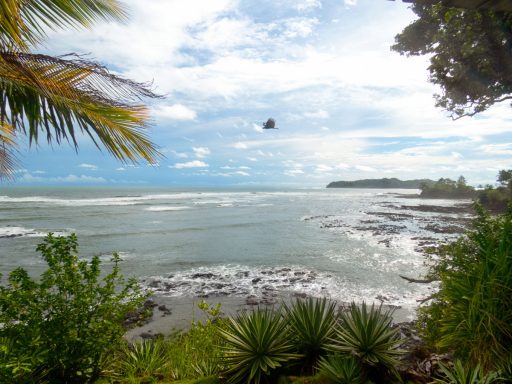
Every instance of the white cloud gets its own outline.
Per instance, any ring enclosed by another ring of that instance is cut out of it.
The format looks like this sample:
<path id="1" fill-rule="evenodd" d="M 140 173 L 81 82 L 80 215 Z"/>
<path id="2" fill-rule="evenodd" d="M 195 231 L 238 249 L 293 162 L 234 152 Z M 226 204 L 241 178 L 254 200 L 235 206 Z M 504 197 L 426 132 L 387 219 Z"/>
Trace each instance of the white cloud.
<path id="1" fill-rule="evenodd" d="M 22 176 L 19 180 L 20 182 L 35 183 L 77 183 L 81 184 L 94 183 L 104 183 L 108 181 L 102 177 L 95 177 L 84 175 L 79 176 L 72 174 L 62 177 L 61 176 L 55 177 L 48 177 L 34 176 L 28 173 Z"/>
<path id="2" fill-rule="evenodd" d="M 353 6 L 357 5 L 357 1 L 359 0 L 344 0 L 344 4 L 347 6 Z"/>
<path id="3" fill-rule="evenodd" d="M 304 171 L 301 169 L 290 169 L 292 170 L 287 170 L 282 173 L 285 175 L 295 177 L 295 176 L 304 174 Z"/>
<path id="4" fill-rule="evenodd" d="M 322 4 L 320 0 L 296 0 L 293 2 L 296 9 L 300 11 L 308 11 L 317 8 L 322 8 Z"/>
<path id="5" fill-rule="evenodd" d="M 208 167 L 210 166 L 206 163 L 202 161 L 196 160 L 192 161 L 183 163 L 177 163 L 173 166 L 169 166 L 169 168 L 183 169 L 190 168 L 201 168 Z"/>
<path id="6" fill-rule="evenodd" d="M 124 167 L 120 167 L 116 168 L 116 171 L 126 171 L 126 168 Z"/>
<path id="7" fill-rule="evenodd" d="M 194 147 L 192 148 L 194 152 L 196 157 L 203 158 L 211 154 L 211 152 L 209 148 L 205 147 Z"/>
<path id="8" fill-rule="evenodd" d="M 178 120 L 183 120 L 183 121 L 196 119 L 197 115 L 195 111 L 184 105 L 180 104 L 175 104 L 168 106 L 170 105 L 159 106 L 155 108 L 153 113 L 157 116 L 165 119 Z"/>
<path id="9" fill-rule="evenodd" d="M 369 166 L 363 165 L 356 165 L 354 168 L 360 171 L 367 172 L 376 172 L 378 171 L 374 168 Z"/>
<path id="10" fill-rule="evenodd" d="M 233 144 L 232 143 L 232 147 L 238 149 L 247 149 L 248 147 L 248 145 L 246 143 L 242 142 L 237 142 Z"/>
<path id="11" fill-rule="evenodd" d="M 250 174 L 246 172 L 242 171 L 237 171 L 235 172 L 234 173 L 241 176 L 250 176 Z"/>
<path id="12" fill-rule="evenodd" d="M 316 111 L 304 112 L 304 114 L 303 115 L 308 118 L 317 119 L 326 119 L 330 117 L 329 113 L 327 111 L 323 110 L 318 110 Z"/>
<path id="13" fill-rule="evenodd" d="M 239 169 L 244 170 L 250 170 L 251 168 L 247 166 L 239 166 Z"/>
<path id="14" fill-rule="evenodd" d="M 97 166 L 92 164 L 83 163 L 78 166 L 81 168 L 82 168 L 90 170 L 95 171 L 99 168 Z"/>

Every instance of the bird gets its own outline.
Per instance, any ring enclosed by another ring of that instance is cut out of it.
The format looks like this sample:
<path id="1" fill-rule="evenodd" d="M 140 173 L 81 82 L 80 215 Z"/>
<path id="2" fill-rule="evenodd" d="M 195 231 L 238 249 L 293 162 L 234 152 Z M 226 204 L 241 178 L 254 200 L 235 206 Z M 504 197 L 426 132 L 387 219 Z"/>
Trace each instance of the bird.
<path id="1" fill-rule="evenodd" d="M 275 127 L 275 120 L 273 118 L 269 118 L 267 121 L 262 124 L 262 128 L 265 129 L 277 129 L 279 128 Z"/>

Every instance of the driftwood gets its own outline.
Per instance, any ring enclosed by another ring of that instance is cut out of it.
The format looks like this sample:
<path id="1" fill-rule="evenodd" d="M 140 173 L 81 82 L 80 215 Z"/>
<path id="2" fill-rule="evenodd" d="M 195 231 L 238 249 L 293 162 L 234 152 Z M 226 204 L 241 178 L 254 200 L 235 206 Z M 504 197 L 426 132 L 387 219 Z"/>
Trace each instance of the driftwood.
<path id="1" fill-rule="evenodd" d="M 435 281 L 436 281 L 440 280 L 435 278 L 423 279 L 416 279 L 408 277 L 401 275 L 399 275 L 401 278 L 406 280 L 410 283 L 417 283 L 426 284 L 431 283 Z"/>

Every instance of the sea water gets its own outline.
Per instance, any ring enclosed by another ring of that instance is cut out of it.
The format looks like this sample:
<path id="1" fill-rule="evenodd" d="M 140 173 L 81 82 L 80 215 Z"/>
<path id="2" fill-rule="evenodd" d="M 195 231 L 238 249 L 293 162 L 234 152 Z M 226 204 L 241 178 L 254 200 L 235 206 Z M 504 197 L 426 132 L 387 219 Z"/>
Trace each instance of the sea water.
<path id="1" fill-rule="evenodd" d="M 426 204 L 415 198 L 404 199 L 403 194 L 415 194 L 414 190 L 335 189 L 315 190 L 276 190 L 133 188 L 2 188 L 0 192 L 0 273 L 6 274 L 20 265 L 36 276 L 46 268 L 35 248 L 49 231 L 61 236 L 75 232 L 78 236 L 80 257 L 87 258 L 97 254 L 108 267 L 113 252 L 118 252 L 122 259 L 122 270 L 125 275 L 137 277 L 141 283 L 159 295 L 179 297 L 276 297 L 284 295 L 327 297 L 343 301 L 373 301 L 413 309 L 417 304 L 417 300 L 429 294 L 432 286 L 407 283 L 400 275 L 416 277 L 425 272 L 423 253 L 416 249 L 421 238 L 440 239 L 447 236 L 428 231 L 425 223 L 442 223 L 438 214 L 399 210 L 401 205 Z M 453 205 L 454 201 L 438 200 L 434 204 Z M 402 214 L 398 224 L 392 213 Z"/>

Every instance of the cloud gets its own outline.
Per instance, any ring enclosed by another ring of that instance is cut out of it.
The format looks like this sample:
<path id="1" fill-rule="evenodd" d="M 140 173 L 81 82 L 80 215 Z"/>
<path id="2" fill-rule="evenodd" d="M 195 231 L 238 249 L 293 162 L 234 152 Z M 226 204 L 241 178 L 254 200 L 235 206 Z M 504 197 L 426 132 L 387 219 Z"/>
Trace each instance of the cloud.
<path id="1" fill-rule="evenodd" d="M 245 143 L 241 142 L 237 142 L 233 144 L 232 143 L 232 147 L 238 149 L 247 149 L 248 147 L 249 146 Z"/>
<path id="2" fill-rule="evenodd" d="M 192 148 L 197 158 L 203 158 L 211 154 L 211 152 L 209 148 L 205 147 L 194 147 Z"/>
<path id="3" fill-rule="evenodd" d="M 315 119 L 326 119 L 330 117 L 329 113 L 327 111 L 323 110 L 318 110 L 316 111 L 306 112 L 305 111 L 303 115 L 308 118 Z"/>
<path id="4" fill-rule="evenodd" d="M 173 166 L 169 166 L 169 168 L 183 169 L 192 168 L 203 168 L 208 167 L 210 166 L 206 163 L 202 161 L 196 160 L 192 161 L 183 163 L 177 163 Z"/>
<path id="5" fill-rule="evenodd" d="M 83 163 L 78 166 L 81 168 L 82 168 L 90 170 L 95 171 L 99 168 L 97 166 L 92 164 Z"/>
<path id="6" fill-rule="evenodd" d="M 367 172 L 376 172 L 378 171 L 374 168 L 369 166 L 361 165 L 358 165 L 354 166 L 354 168 L 360 171 Z"/>
<path id="7" fill-rule="evenodd" d="M 28 173 L 22 176 L 19 180 L 20 182 L 31 183 L 64 183 L 77 184 L 100 183 L 104 183 L 108 181 L 102 177 L 95 177 L 84 175 L 79 176 L 72 174 L 66 176 L 48 177 L 34 176 Z"/>
<path id="8" fill-rule="evenodd" d="M 168 105 L 156 107 L 153 112 L 155 116 L 160 117 L 166 119 L 187 121 L 188 120 L 195 120 L 198 114 L 193 110 L 186 106 L 181 104 L 175 104 L 168 106 Z"/>
<path id="9" fill-rule="evenodd" d="M 344 4 L 347 6 L 353 6 L 357 5 L 358 0 L 344 0 Z"/>
<path id="10" fill-rule="evenodd" d="M 301 169 L 290 169 L 292 170 L 287 170 L 283 172 L 283 174 L 289 176 L 294 177 L 299 175 L 303 175 L 304 173 L 305 172 Z"/>
<path id="11" fill-rule="evenodd" d="M 242 171 L 237 171 L 235 172 L 234 173 L 241 176 L 250 176 L 250 174 L 246 172 Z"/>
<path id="12" fill-rule="evenodd" d="M 126 168 L 124 167 L 120 167 L 116 168 L 116 171 L 126 171 Z"/>
<path id="13" fill-rule="evenodd" d="M 312 10 L 316 8 L 322 8 L 322 4 L 320 0 L 296 0 L 293 2 L 295 8 L 300 11 L 307 11 Z"/>

